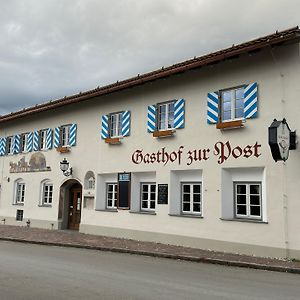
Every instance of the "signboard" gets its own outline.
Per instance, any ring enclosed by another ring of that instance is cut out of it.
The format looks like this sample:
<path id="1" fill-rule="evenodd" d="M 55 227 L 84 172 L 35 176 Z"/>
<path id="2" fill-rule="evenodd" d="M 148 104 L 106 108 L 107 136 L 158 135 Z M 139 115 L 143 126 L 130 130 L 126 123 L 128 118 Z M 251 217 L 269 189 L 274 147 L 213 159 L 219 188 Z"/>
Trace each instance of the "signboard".
<path id="1" fill-rule="evenodd" d="M 158 204 L 168 204 L 168 184 L 158 184 Z"/>
<path id="2" fill-rule="evenodd" d="M 118 176 L 118 208 L 125 209 L 129 209 L 130 207 L 130 188 L 131 184 L 130 179 L 130 173 L 119 173 Z"/>
<path id="3" fill-rule="evenodd" d="M 275 118 L 274 120 L 268 129 L 269 129 L 269 145 L 271 150 L 272 156 L 275 161 L 275 162 L 280 161 L 285 161 L 288 159 L 289 155 L 289 150 L 293 150 L 297 147 L 295 147 L 296 143 L 295 142 L 296 136 L 295 132 L 291 132 L 291 131 L 286 121 L 286 119 L 281 120 L 283 121 L 277 121 Z"/>

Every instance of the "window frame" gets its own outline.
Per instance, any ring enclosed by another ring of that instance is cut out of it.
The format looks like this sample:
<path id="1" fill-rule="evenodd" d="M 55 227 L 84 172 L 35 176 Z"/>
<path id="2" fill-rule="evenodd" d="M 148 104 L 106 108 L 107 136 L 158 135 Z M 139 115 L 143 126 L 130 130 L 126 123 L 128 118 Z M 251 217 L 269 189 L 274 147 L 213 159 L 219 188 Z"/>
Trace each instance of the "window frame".
<path id="1" fill-rule="evenodd" d="M 23 153 L 27 153 L 28 151 L 28 140 L 29 132 L 25 132 L 25 133 L 20 134 L 20 152 Z"/>
<path id="2" fill-rule="evenodd" d="M 175 115 L 175 104 L 176 100 L 172 100 L 168 101 L 162 102 L 156 104 L 156 130 L 159 131 L 164 131 L 171 130 L 175 129 L 174 125 Z M 166 107 L 165 114 L 165 120 L 164 124 L 165 128 L 161 128 L 161 118 L 160 107 L 161 107 L 164 106 Z M 172 127 L 168 128 L 170 118 L 170 114 L 169 105 L 172 104 L 173 104 L 173 116 Z"/>
<path id="3" fill-rule="evenodd" d="M 16 214 L 16 221 L 21 222 L 23 221 L 24 217 L 24 210 L 17 209 Z"/>
<path id="4" fill-rule="evenodd" d="M 224 123 L 236 121 L 240 121 L 245 119 L 244 114 L 244 90 L 246 86 L 247 85 L 240 85 L 234 87 L 223 89 L 219 91 L 219 121 L 220 123 Z M 230 115 L 231 113 L 230 119 L 225 119 L 224 121 L 223 114 L 224 110 L 223 103 L 224 103 L 223 94 L 230 91 L 231 93 L 231 97 L 230 104 L 231 102 L 230 109 Z M 241 108 L 243 112 L 243 116 L 241 117 L 235 117 L 236 107 L 236 100 L 242 100 L 243 100 L 243 104 Z M 235 97 L 233 98 L 232 96 L 235 91 L 239 90 L 242 89 L 243 91 L 243 97 L 239 99 L 238 99 Z"/>
<path id="5" fill-rule="evenodd" d="M 47 146 L 47 134 L 48 128 L 44 128 L 46 129 L 42 129 L 38 131 L 39 143 L 39 150 L 45 150 L 47 149 L 46 144 Z M 41 137 L 44 135 L 44 138 Z"/>
<path id="6" fill-rule="evenodd" d="M 106 185 L 106 209 L 110 210 L 114 210 L 118 208 L 118 183 L 116 182 L 107 182 Z M 113 186 L 113 191 L 111 192 L 113 197 L 111 198 L 113 199 L 108 199 L 109 187 L 109 186 Z M 112 201 L 112 205 L 110 206 L 108 205 L 108 201 L 110 200 Z M 116 199 L 115 197 L 116 194 Z"/>
<path id="7" fill-rule="evenodd" d="M 70 147 L 70 129 L 72 125 L 73 124 L 64 124 L 66 125 L 61 125 L 60 128 L 60 146 L 63 147 Z M 67 128 L 66 134 L 66 138 L 63 139 L 63 133 L 66 128 Z M 65 140 L 65 143 L 62 142 Z"/>
<path id="8" fill-rule="evenodd" d="M 52 206 L 53 202 L 53 187 L 54 189 L 53 183 L 49 180 L 47 180 L 42 182 L 41 195 L 41 206 Z M 48 188 L 47 195 L 45 198 L 46 186 L 49 187 L 51 187 L 51 192 Z M 51 198 L 50 196 L 51 193 Z"/>
<path id="9" fill-rule="evenodd" d="M 181 214 L 184 215 L 191 215 L 202 216 L 203 214 L 203 203 L 202 198 L 203 196 L 202 181 L 182 181 L 181 183 L 180 181 L 181 189 L 180 199 L 181 201 Z M 193 187 L 193 192 L 192 194 L 190 189 L 190 202 L 189 200 L 190 205 L 190 210 L 188 211 L 184 211 L 183 209 L 184 199 L 183 194 L 184 196 L 184 190 L 183 186 L 186 185 L 188 185 Z M 196 185 L 200 185 L 200 193 L 199 191 L 200 197 L 200 211 L 198 212 L 191 208 L 193 208 L 194 204 L 194 197 L 191 197 L 191 195 L 194 195 L 194 186 Z"/>
<path id="10" fill-rule="evenodd" d="M 13 142 L 14 136 L 10 136 L 6 137 L 6 146 L 5 144 L 6 150 L 5 149 L 6 155 L 12 155 L 14 151 L 13 146 L 14 143 Z M 9 143 L 10 140 L 10 145 Z"/>
<path id="11" fill-rule="evenodd" d="M 234 218 L 236 219 L 240 219 L 259 220 L 257 221 L 262 220 L 263 216 L 263 212 L 262 201 L 263 201 L 262 196 L 262 182 L 260 181 L 235 181 L 233 182 L 234 208 Z M 245 215 L 237 213 L 237 204 L 238 206 L 237 199 L 237 194 L 238 196 L 237 189 L 237 185 L 246 185 L 246 213 Z M 259 185 L 259 194 L 251 194 L 253 195 L 259 195 L 259 205 L 251 205 L 250 199 L 251 193 L 250 195 L 250 186 L 252 185 Z M 260 215 L 258 216 L 249 214 L 251 213 L 250 207 L 252 206 L 259 206 L 260 208 Z"/>
<path id="12" fill-rule="evenodd" d="M 15 191 L 14 204 L 19 205 L 24 205 L 25 201 L 26 185 L 24 181 L 22 180 L 17 180 L 15 184 Z M 22 189 L 18 188 L 21 187 L 22 187 Z"/>
<path id="13" fill-rule="evenodd" d="M 95 188 L 95 178 L 94 176 L 90 176 L 87 180 L 87 189 L 90 190 L 94 190 Z"/>
<path id="14" fill-rule="evenodd" d="M 157 199 L 157 186 L 156 182 L 141 182 L 140 185 L 140 211 L 149 212 L 155 212 Z M 143 186 L 146 185 L 148 186 L 147 196 L 148 194 L 148 199 L 144 200 L 143 199 Z M 151 186 L 155 186 L 155 200 L 151 199 Z M 147 201 L 147 208 L 143 208 L 143 201 Z M 153 202 L 154 200 L 154 208 L 151 208 L 151 202 Z M 149 187 L 150 185 L 150 189 Z"/>
<path id="15" fill-rule="evenodd" d="M 122 137 L 122 125 L 123 111 L 117 111 L 119 112 L 114 112 L 109 114 L 109 137 L 112 138 L 118 138 Z M 114 117 L 117 116 L 116 118 L 117 120 L 116 122 L 112 122 L 112 118 Z M 112 128 L 113 124 L 118 124 L 118 126 L 113 127 Z M 116 134 L 113 133 L 115 132 Z"/>

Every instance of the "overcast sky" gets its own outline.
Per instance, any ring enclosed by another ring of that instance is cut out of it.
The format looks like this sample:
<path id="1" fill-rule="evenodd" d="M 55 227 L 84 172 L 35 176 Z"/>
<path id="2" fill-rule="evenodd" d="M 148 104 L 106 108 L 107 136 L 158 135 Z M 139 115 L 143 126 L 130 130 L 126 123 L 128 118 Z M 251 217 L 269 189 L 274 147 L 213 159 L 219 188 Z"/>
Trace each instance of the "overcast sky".
<path id="1" fill-rule="evenodd" d="M 300 0 L 255 0 L 249 1 L 239 0 L 0 0 L 0 115 L 36 104 L 74 94 L 150 71 L 213 51 L 281 30 L 300 25 Z"/>

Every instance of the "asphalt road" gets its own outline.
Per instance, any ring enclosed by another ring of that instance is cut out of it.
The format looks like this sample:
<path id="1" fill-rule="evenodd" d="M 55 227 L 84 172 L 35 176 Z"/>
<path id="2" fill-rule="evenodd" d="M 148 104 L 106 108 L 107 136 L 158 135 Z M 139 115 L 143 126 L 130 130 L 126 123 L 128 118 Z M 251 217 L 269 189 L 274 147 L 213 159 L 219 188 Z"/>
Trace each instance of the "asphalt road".
<path id="1" fill-rule="evenodd" d="M 157 258 L 80 249 L 52 247 L 0 241 L 0 300 L 39 299 L 79 299 L 83 300 L 98 299 L 141 299 L 145 300 L 186 299 L 228 299 L 232 300 L 257 299 L 287 300 L 292 299 L 300 299 L 300 275 L 289 274 L 196 263 Z"/>

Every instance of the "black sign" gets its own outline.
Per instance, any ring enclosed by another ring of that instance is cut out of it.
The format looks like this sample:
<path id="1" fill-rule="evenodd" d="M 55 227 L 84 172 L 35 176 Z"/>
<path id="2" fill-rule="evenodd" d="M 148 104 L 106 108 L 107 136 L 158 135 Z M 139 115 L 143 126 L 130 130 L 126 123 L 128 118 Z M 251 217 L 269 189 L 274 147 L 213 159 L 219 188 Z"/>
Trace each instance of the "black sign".
<path id="1" fill-rule="evenodd" d="M 269 131 L 269 145 L 271 150 L 272 156 L 275 161 L 276 162 L 281 160 L 285 161 L 288 159 L 289 155 L 289 150 L 293 150 L 296 149 L 296 133 L 291 131 L 286 121 L 286 119 L 281 120 L 283 121 L 277 121 L 275 118 L 274 120 L 268 129 Z"/>
<path id="2" fill-rule="evenodd" d="M 168 204 L 168 184 L 158 184 L 158 204 Z"/>
<path id="3" fill-rule="evenodd" d="M 118 208 L 125 209 L 129 209 L 130 207 L 130 182 L 130 173 L 119 173 L 118 176 Z"/>

